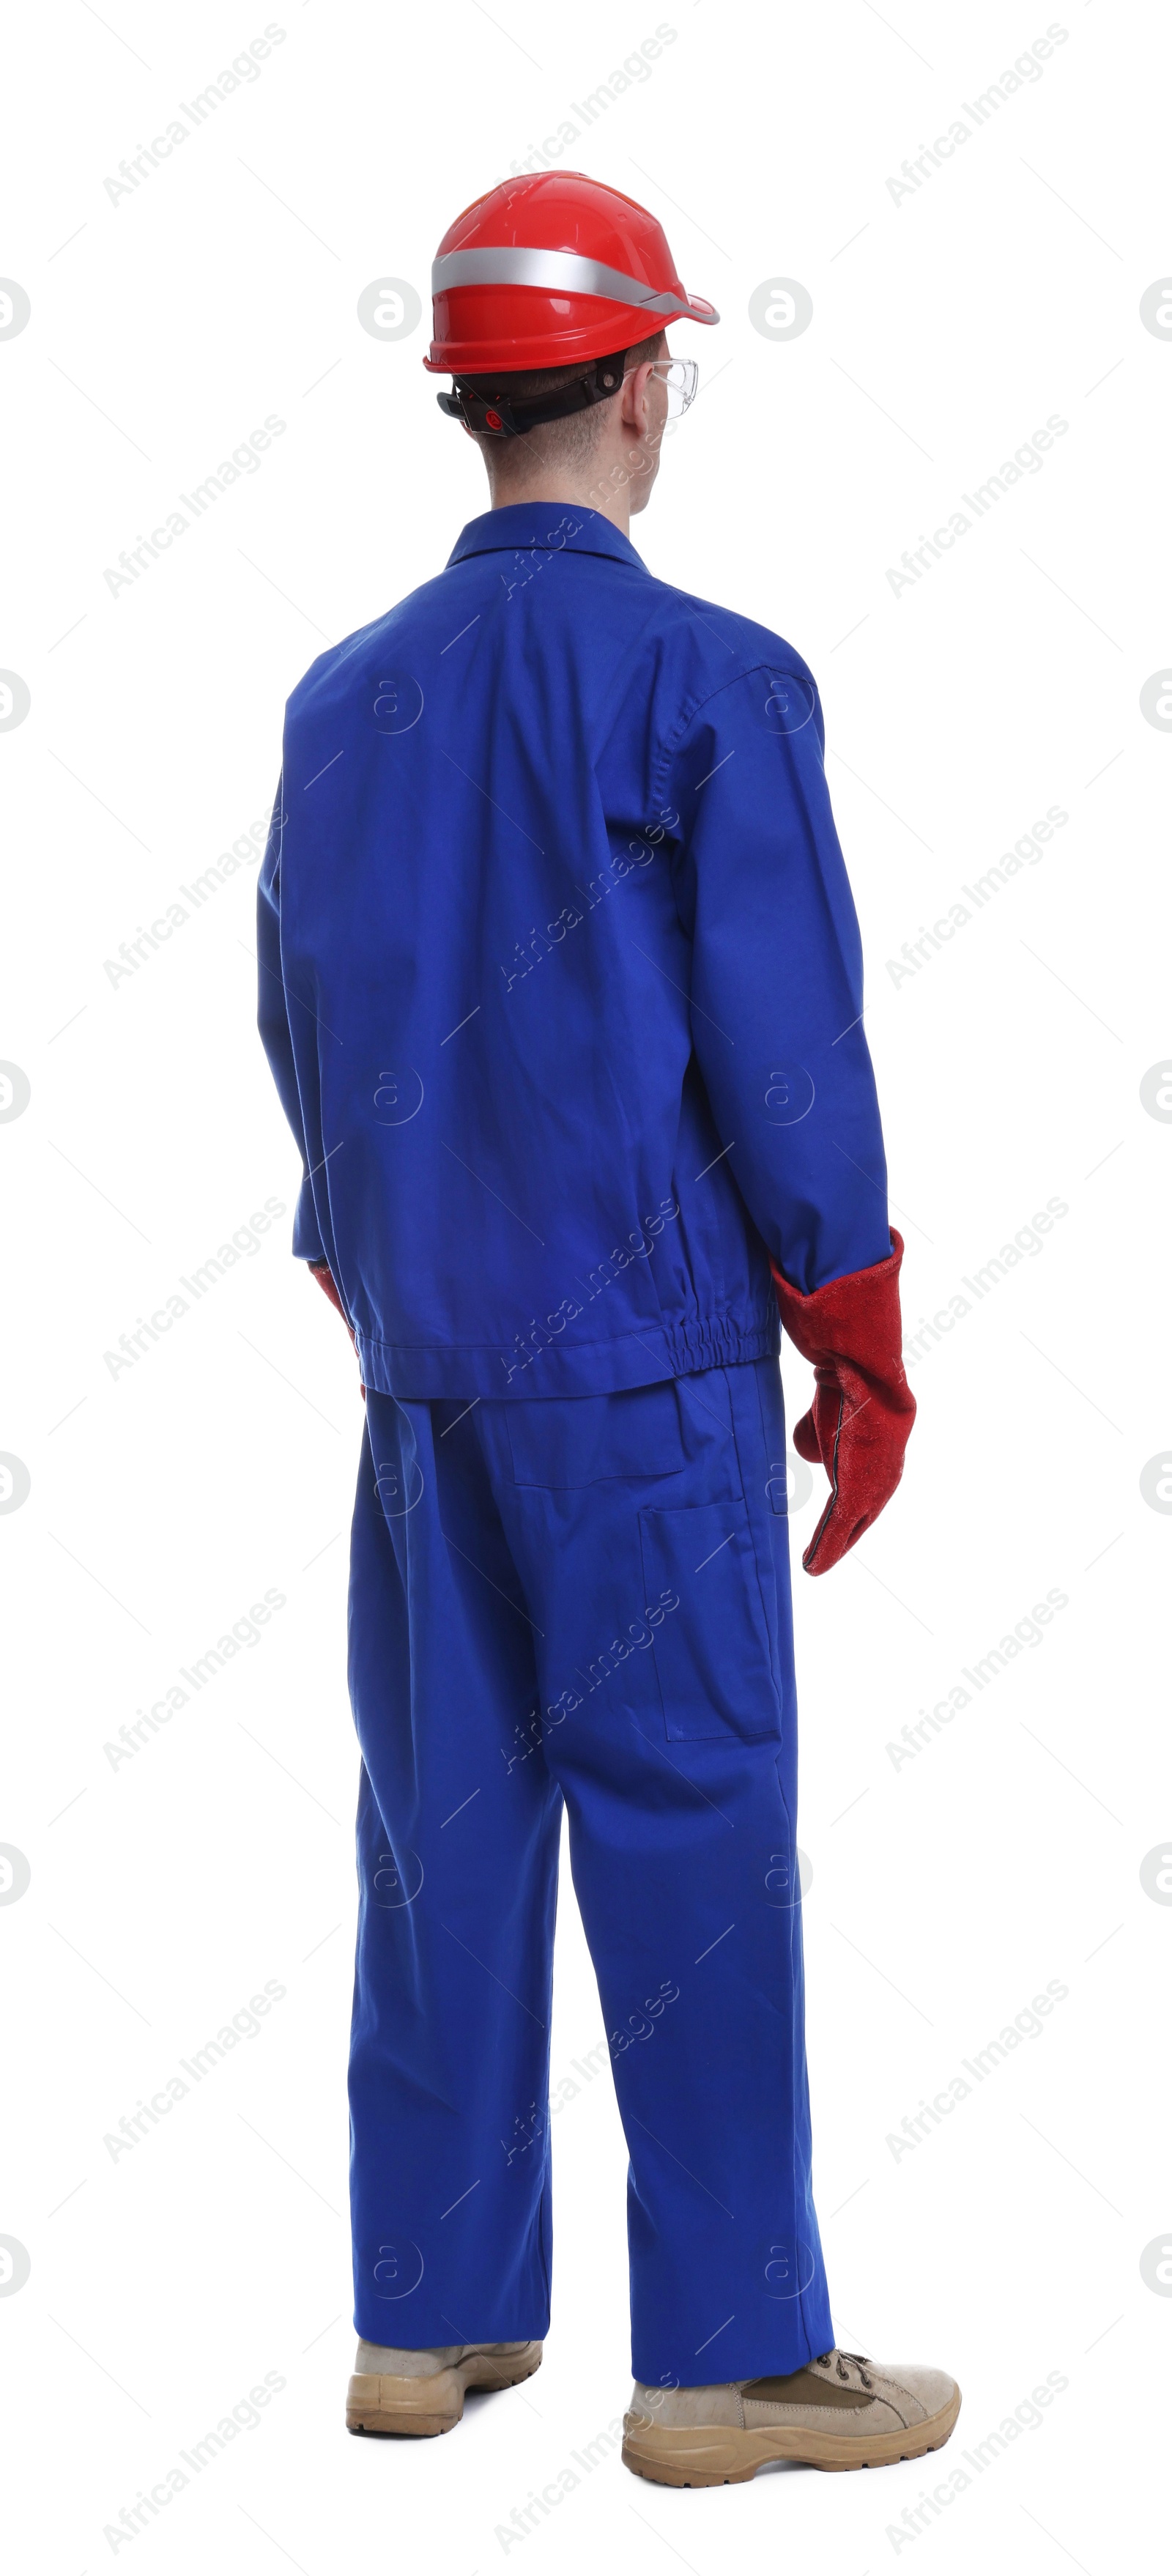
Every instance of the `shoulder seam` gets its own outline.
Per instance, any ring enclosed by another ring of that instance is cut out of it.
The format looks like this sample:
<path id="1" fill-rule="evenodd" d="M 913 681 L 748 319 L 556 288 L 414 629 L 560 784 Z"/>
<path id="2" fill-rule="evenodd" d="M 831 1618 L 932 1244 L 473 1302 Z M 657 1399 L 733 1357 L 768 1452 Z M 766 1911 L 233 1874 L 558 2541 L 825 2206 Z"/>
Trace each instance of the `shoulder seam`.
<path id="1" fill-rule="evenodd" d="M 774 657 L 757 656 L 697 697 L 687 701 L 664 738 L 653 765 L 651 776 L 653 788 L 662 784 L 681 742 L 701 711 L 715 697 L 759 670 L 783 672 L 796 679 L 802 679 L 804 671 L 794 667 L 802 659 L 795 652 Z M 809 674 L 816 700 L 821 703 L 817 685 Z"/>

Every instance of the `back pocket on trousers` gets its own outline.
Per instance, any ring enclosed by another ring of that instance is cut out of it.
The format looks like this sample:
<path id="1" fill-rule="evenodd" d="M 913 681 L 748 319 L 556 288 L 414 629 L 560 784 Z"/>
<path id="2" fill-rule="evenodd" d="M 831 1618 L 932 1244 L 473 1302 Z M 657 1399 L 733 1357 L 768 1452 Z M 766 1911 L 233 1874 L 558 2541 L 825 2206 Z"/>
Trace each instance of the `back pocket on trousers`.
<path id="1" fill-rule="evenodd" d="M 634 1389 L 577 1398 L 528 1398 L 502 1404 L 516 1485 L 556 1490 L 586 1487 L 606 1482 L 680 1473 L 685 1465 L 676 1382 L 671 1379 Z"/>
<path id="2" fill-rule="evenodd" d="M 676 1510 L 643 1509 L 639 1517 L 647 1599 L 663 1601 L 666 1612 L 654 1632 L 654 1654 L 668 1739 L 685 1740 L 732 1736 L 748 1740 L 778 1734 L 780 1718 L 753 1544 L 744 1500 L 739 1499 Z"/>

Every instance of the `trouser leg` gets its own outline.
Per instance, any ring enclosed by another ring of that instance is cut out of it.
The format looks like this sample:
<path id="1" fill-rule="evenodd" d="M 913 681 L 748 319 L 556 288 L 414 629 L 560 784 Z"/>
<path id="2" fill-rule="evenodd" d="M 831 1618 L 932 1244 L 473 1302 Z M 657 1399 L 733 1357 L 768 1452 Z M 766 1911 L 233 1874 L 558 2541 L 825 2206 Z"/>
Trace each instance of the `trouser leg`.
<path id="1" fill-rule="evenodd" d="M 405 2346 L 539 2339 L 547 2332 L 551 2233 L 548 2146 L 548 2023 L 561 1796 L 546 1767 L 535 1711 L 534 1631 L 475 1442 L 448 1433 L 461 1405 L 394 1402 L 370 1393 L 353 1528 L 350 1598 L 350 1683 L 362 1759 L 358 1824 L 359 1921 L 350 2063 L 351 2185 L 356 2329 L 370 2343 Z"/>
<path id="2" fill-rule="evenodd" d="M 796 1742 L 784 1499 L 784 1435 L 777 1364 L 762 1361 L 608 1398 L 495 1407 L 479 1436 L 495 1448 L 495 1483 L 535 1620 L 546 1758 L 567 1799 L 574 1881 L 596 1970 L 628 2148 L 633 2369 L 640 2380 L 690 2385 L 794 2370 L 833 2341 L 812 2189 L 795 1830 Z"/>

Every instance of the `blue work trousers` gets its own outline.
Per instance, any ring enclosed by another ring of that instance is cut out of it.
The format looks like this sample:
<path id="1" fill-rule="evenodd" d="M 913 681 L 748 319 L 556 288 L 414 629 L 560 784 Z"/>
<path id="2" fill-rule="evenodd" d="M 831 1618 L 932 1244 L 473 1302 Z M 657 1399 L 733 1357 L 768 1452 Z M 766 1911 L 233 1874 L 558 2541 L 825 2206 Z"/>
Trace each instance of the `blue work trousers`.
<path id="1" fill-rule="evenodd" d="M 761 1358 L 611 1394 L 569 1398 L 402 1400 L 370 1392 L 353 1532 L 349 1678 L 362 1758 L 358 1828 L 360 1911 L 350 2073 L 355 2324 L 365 2339 L 401 2347 L 545 2337 L 549 2320 L 552 2229 L 548 2092 L 552 1957 L 562 1805 L 627 2146 L 633 2373 L 647 2383 L 694 2385 L 792 2371 L 834 2342 L 813 2199 L 795 1826 L 796 1744 L 781 1388 L 777 1361 Z"/>

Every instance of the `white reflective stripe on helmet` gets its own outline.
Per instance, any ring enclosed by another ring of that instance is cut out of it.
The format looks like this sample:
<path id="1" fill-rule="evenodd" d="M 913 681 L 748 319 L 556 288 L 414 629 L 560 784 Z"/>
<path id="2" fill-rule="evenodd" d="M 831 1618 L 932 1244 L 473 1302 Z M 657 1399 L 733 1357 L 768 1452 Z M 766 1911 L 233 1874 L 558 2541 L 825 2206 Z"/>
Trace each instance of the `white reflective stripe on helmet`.
<path id="1" fill-rule="evenodd" d="M 451 288 L 473 285 L 519 285 L 542 288 L 555 292 L 583 294 L 669 316 L 687 313 L 689 300 L 670 291 L 658 292 L 643 283 L 593 260 L 553 249 L 501 246 L 457 251 L 440 256 L 432 263 L 432 296 Z"/>

